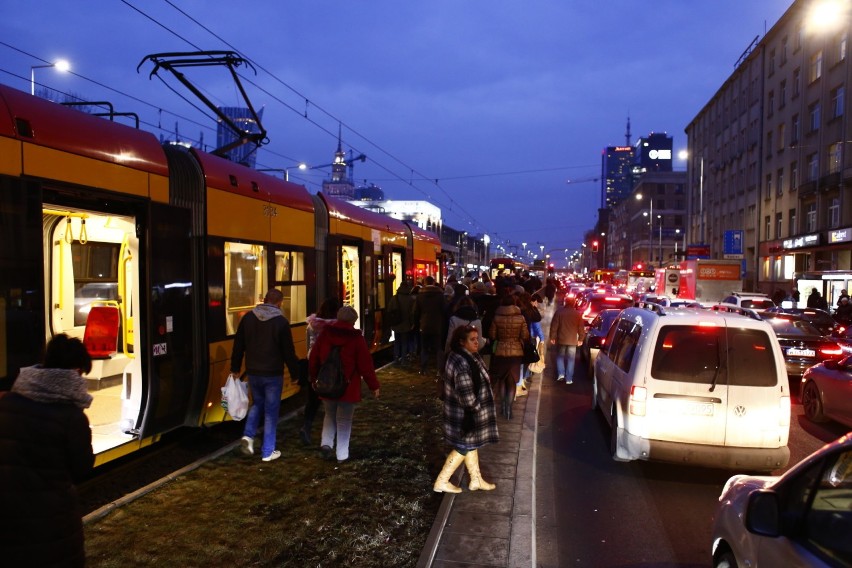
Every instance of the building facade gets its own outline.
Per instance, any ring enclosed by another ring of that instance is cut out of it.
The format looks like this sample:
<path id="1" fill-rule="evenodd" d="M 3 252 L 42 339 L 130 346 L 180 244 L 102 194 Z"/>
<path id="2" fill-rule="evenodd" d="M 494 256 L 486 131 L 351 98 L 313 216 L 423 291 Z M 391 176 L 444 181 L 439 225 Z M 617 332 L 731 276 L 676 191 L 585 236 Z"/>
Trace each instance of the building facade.
<path id="1" fill-rule="evenodd" d="M 642 174 L 628 197 L 611 209 L 609 217 L 609 231 L 600 241 L 598 253 L 599 257 L 596 265 L 620 268 L 651 267 L 661 267 L 684 258 L 687 212 L 687 173 L 682 171 L 661 171 Z"/>
<path id="2" fill-rule="evenodd" d="M 731 76 L 685 129 L 688 137 L 689 211 L 688 236 L 690 243 L 706 244 L 712 258 L 743 258 L 745 262 L 745 288 L 770 293 L 778 289 L 788 291 L 797 286 L 804 297 L 803 282 L 818 287 L 831 300 L 839 290 L 852 284 L 852 195 L 852 162 L 849 158 L 849 103 L 845 91 L 850 78 L 848 42 L 852 21 L 849 2 L 834 3 L 841 11 L 819 24 L 814 18 L 817 0 L 797 0 L 764 37 L 749 44 Z M 744 238 L 743 249 L 732 251 L 727 235 L 740 231 Z"/>

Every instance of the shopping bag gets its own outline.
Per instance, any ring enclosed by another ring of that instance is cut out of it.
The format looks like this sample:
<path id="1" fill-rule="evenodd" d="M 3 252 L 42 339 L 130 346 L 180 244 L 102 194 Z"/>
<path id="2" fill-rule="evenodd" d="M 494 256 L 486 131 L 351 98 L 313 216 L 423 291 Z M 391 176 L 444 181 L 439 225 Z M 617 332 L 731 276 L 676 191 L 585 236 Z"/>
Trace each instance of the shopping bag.
<path id="1" fill-rule="evenodd" d="M 247 382 L 242 381 L 237 375 L 229 374 L 225 386 L 221 388 L 222 396 L 222 406 L 229 415 L 236 421 L 242 420 L 247 414 L 249 403 Z"/>
<path id="2" fill-rule="evenodd" d="M 539 361 L 529 364 L 529 370 L 533 373 L 540 373 L 544 371 L 546 364 L 544 353 L 544 343 L 537 338 L 536 339 L 537 341 L 536 350 L 539 356 Z"/>

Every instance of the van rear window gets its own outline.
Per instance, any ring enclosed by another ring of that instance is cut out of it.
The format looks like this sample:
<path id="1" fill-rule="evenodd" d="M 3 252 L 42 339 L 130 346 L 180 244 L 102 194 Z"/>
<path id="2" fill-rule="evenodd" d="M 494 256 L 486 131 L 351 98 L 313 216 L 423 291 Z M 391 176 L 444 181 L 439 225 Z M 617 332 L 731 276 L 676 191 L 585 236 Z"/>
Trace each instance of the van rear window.
<path id="1" fill-rule="evenodd" d="M 660 380 L 702 384 L 726 384 L 744 386 L 774 386 L 777 380 L 773 350 L 768 334 L 760 330 L 736 329 L 721 327 L 687 326 L 664 326 L 658 335 L 651 371 L 653 378 Z"/>

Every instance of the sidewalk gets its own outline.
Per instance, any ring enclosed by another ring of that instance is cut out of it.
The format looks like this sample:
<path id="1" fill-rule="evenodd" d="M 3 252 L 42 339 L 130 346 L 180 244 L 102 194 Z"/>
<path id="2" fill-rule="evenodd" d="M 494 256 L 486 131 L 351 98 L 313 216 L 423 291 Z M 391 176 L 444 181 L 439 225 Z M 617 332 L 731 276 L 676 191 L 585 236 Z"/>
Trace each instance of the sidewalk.
<path id="1" fill-rule="evenodd" d="M 467 489 L 468 477 L 464 467 L 459 468 L 452 481 L 464 489 L 460 494 L 445 493 L 439 511 L 417 564 L 417 568 L 500 567 L 520 568 L 536 566 L 535 498 L 537 418 L 539 406 L 541 382 L 546 373 L 532 375 L 528 396 L 515 399 L 512 421 L 498 415 L 499 443 L 483 447 L 480 451 L 480 465 L 484 479 L 497 485 L 494 491 L 471 491 Z M 545 312 L 542 327 L 546 337 L 555 307 L 555 303 Z"/>
<path id="2" fill-rule="evenodd" d="M 500 443 L 483 447 L 480 451 L 480 466 L 485 479 L 498 485 L 494 491 L 468 491 L 466 468 L 460 468 L 452 480 L 464 489 L 461 494 L 446 493 L 418 563 L 417 568 L 486 567 L 531 567 L 535 565 L 535 488 L 536 418 L 538 410 L 541 375 L 534 375 L 529 388 L 529 395 L 516 400 L 513 419 L 509 421 L 498 416 Z"/>

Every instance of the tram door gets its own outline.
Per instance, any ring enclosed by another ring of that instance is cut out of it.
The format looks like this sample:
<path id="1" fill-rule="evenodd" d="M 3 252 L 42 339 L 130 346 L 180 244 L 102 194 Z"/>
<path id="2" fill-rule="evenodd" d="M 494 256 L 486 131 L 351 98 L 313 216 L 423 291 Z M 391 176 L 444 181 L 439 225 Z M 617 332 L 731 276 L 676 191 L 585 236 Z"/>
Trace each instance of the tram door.
<path id="1" fill-rule="evenodd" d="M 355 323 L 355 327 L 363 329 L 362 324 L 364 320 L 364 315 L 362 311 L 362 295 L 361 254 L 359 245 L 349 242 L 345 242 L 341 239 L 329 236 L 328 243 L 328 249 L 330 257 L 329 267 L 335 267 L 329 271 L 329 292 L 335 291 L 342 305 L 352 306 L 359 313 L 359 318 Z M 318 299 L 319 303 L 324 299 Z"/>
<path id="2" fill-rule="evenodd" d="M 92 358 L 92 370 L 83 377 L 94 400 L 86 412 L 92 428 L 93 451 L 98 454 L 135 440 L 142 410 L 144 385 L 142 363 L 139 359 L 139 278 L 139 240 L 136 234 L 138 217 L 130 204 L 116 204 L 112 212 L 98 211 L 78 206 L 57 195 L 57 201 L 47 201 L 41 209 L 43 234 L 38 242 L 43 242 L 43 279 L 46 291 L 44 315 L 48 338 L 58 334 L 65 334 L 83 341 Z"/>
<path id="3" fill-rule="evenodd" d="M 161 204 L 151 203 L 148 259 L 149 273 L 149 289 L 150 323 L 146 330 L 148 338 L 148 355 L 151 361 L 150 383 L 147 395 L 149 409 L 142 427 L 143 435 L 162 432 L 183 425 L 194 396 L 194 378 L 201 375 L 197 365 L 194 341 L 196 326 L 193 315 L 195 296 L 200 293 L 193 285 L 191 218 L 190 210 Z"/>

